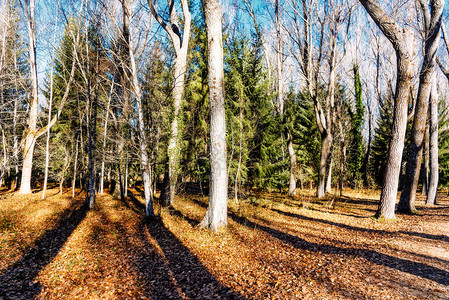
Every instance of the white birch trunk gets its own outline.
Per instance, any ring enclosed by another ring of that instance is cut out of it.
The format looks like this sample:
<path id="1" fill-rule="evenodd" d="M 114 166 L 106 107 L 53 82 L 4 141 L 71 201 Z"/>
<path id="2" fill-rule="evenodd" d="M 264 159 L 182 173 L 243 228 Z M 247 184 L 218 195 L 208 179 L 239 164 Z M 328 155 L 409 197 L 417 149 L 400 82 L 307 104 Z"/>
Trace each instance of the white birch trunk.
<path id="1" fill-rule="evenodd" d="M 223 61 L 222 26 L 222 15 L 220 5 L 218 0 L 202 0 L 206 24 L 208 44 L 208 76 L 210 107 L 210 140 L 211 146 L 210 161 L 211 167 L 209 204 L 204 218 L 200 224 L 200 227 L 209 227 L 211 231 L 216 231 L 221 227 L 227 225 L 227 196 L 228 180 L 226 168 L 226 130 L 224 100 L 224 84 Z"/>
<path id="2" fill-rule="evenodd" d="M 136 57 L 135 59 L 133 44 L 133 33 L 130 27 L 128 28 L 129 36 L 129 53 L 130 57 L 133 92 L 137 102 L 138 116 L 140 154 L 142 175 L 144 187 L 145 207 L 145 212 L 146 216 L 151 218 L 154 217 L 153 200 L 153 195 L 151 181 L 151 173 L 147 146 L 147 142 L 145 128 L 145 123 L 143 109 L 141 87 L 138 78 Z M 128 1 L 127 3 L 123 2 L 123 8 L 125 12 L 125 18 L 129 18 L 129 22 L 125 24 L 132 24 L 132 15 Z"/>
<path id="3" fill-rule="evenodd" d="M 22 171 L 21 186 L 19 192 L 21 194 L 31 194 L 31 177 L 33 161 L 33 156 L 36 138 L 38 107 L 38 83 L 36 57 L 36 39 L 35 16 L 35 0 L 30 0 L 28 3 L 26 0 L 23 9 L 27 19 L 27 24 L 29 43 L 28 47 L 29 55 L 29 61 L 31 81 L 32 88 L 30 98 L 30 102 L 28 122 L 28 127 L 25 131 Z"/>
<path id="4" fill-rule="evenodd" d="M 104 181 L 105 161 L 105 153 L 107 137 L 108 120 L 109 116 L 110 104 L 111 102 L 114 85 L 114 80 L 112 80 L 110 91 L 108 97 L 108 102 L 106 112 L 103 143 L 103 153 L 101 169 L 100 184 L 100 189 L 99 194 L 102 195 L 104 194 Z"/>
<path id="5" fill-rule="evenodd" d="M 173 97 L 174 117 L 170 126 L 170 134 L 168 148 L 168 165 L 169 203 L 164 203 L 169 205 L 173 204 L 178 174 L 178 168 L 180 149 L 180 130 L 179 117 L 182 105 L 182 99 L 184 92 L 184 85 L 186 69 L 188 45 L 191 27 L 191 16 L 187 0 L 180 0 L 183 13 L 183 30 L 182 35 L 178 23 L 179 18 L 173 1 L 168 1 L 170 20 L 168 25 L 161 16 L 157 12 L 153 2 L 155 0 L 147 0 L 150 6 L 151 12 L 161 26 L 168 34 L 173 44 L 176 56 L 174 63 L 174 74 Z"/>
<path id="6" fill-rule="evenodd" d="M 76 147 L 75 154 L 74 169 L 73 173 L 72 188 L 72 198 L 76 197 L 75 196 L 76 179 L 77 171 L 78 153 L 78 139 L 76 139 Z M 82 186 L 82 183 L 81 184 Z"/>
<path id="7" fill-rule="evenodd" d="M 429 146 L 430 166 L 430 170 L 429 187 L 426 201 L 426 205 L 434 205 L 436 202 L 437 191 L 438 187 L 439 174 L 438 151 L 439 153 L 438 144 L 438 127 L 439 123 L 438 112 L 438 97 L 436 85 L 436 82 L 434 82 L 431 94 L 430 105 L 430 129 Z"/>

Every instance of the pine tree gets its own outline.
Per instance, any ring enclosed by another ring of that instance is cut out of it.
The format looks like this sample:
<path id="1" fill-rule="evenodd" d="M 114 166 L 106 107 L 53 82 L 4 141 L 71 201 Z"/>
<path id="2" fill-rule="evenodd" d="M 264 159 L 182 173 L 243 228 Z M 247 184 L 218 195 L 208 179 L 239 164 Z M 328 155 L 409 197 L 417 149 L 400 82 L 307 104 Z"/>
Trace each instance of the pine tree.
<path id="1" fill-rule="evenodd" d="M 363 143 L 362 128 L 364 120 L 364 106 L 362 96 L 362 89 L 358 65 L 354 65 L 353 69 L 354 75 L 355 99 L 355 111 L 353 114 L 350 110 L 350 114 L 352 122 L 351 127 L 352 141 L 349 153 L 349 169 L 352 178 L 352 182 L 354 186 L 360 186 L 362 176 L 361 172 L 363 161 L 364 150 Z"/>

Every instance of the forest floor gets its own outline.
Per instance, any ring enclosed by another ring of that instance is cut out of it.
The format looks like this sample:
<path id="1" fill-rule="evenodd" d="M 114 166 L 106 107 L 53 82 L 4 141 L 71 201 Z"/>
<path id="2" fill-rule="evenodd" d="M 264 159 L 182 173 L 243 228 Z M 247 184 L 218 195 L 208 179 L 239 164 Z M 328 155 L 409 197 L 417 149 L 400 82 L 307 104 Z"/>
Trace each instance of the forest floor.
<path id="1" fill-rule="evenodd" d="M 216 234 L 196 227 L 206 210 L 207 198 L 193 195 L 178 196 L 172 209 L 155 209 L 160 217 L 155 221 L 145 222 L 140 190 L 131 190 L 127 201 L 114 200 L 110 195 L 98 196 L 96 210 L 85 210 L 83 193 L 72 199 L 70 190 L 60 196 L 57 189 L 51 189 L 43 201 L 40 191 L 26 197 L 4 190 L 0 195 L 0 299 L 289 299 L 449 299 L 449 198 L 439 195 L 437 206 L 424 207 L 423 197 L 418 197 L 419 215 L 398 215 L 395 221 L 380 221 L 373 218 L 378 202 L 379 192 L 346 190 L 343 197 L 318 200 L 311 196 L 313 191 L 304 191 L 294 198 L 268 193 L 256 195 L 237 204 L 230 200 L 229 209 L 229 226 Z"/>

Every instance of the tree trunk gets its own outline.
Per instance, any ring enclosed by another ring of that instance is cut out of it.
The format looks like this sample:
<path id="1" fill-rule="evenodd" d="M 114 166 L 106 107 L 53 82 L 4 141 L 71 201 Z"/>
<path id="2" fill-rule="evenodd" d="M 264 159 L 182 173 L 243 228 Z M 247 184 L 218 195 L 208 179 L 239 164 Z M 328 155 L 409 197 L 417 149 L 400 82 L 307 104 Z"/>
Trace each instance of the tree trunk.
<path id="1" fill-rule="evenodd" d="M 31 91 L 28 123 L 28 127 L 25 132 L 23 155 L 22 173 L 21 184 L 19 192 L 21 194 L 31 194 L 31 177 L 33 162 L 33 157 L 36 140 L 37 119 L 38 113 L 38 82 L 36 58 L 36 39 L 35 16 L 35 0 L 31 0 L 22 8 L 25 10 L 25 14 L 27 18 L 27 24 L 29 39 L 29 43 L 28 47 L 29 53 L 29 61 L 31 81 L 32 91 Z"/>
<path id="2" fill-rule="evenodd" d="M 150 166 L 148 157 L 147 142 L 145 130 L 145 125 L 142 101 L 141 88 L 138 79 L 136 59 L 134 55 L 132 31 L 129 29 L 129 42 L 128 40 L 131 68 L 133 92 L 137 102 L 138 116 L 139 135 L 142 176 L 144 186 L 145 208 L 146 217 L 154 218 L 153 201 L 153 198 L 150 173 Z M 128 24 L 132 24 L 132 14 L 128 5 L 123 7 L 125 13 L 125 17 L 131 19 Z"/>
<path id="3" fill-rule="evenodd" d="M 226 168 L 226 130 L 224 100 L 224 87 L 222 29 L 222 15 L 220 5 L 218 0 L 202 0 L 206 24 L 208 44 L 208 76 L 210 107 L 210 142 L 211 146 L 210 163 L 211 167 L 210 178 L 210 187 L 209 204 L 204 218 L 200 224 L 200 227 L 209 227 L 213 232 L 217 231 L 219 227 L 227 225 L 227 194 L 228 180 Z"/>
<path id="4" fill-rule="evenodd" d="M 170 128 L 170 135 L 168 147 L 168 172 L 164 173 L 169 177 L 163 182 L 168 184 L 168 186 L 164 186 L 163 190 L 168 192 L 168 194 L 161 194 L 161 198 L 164 200 L 165 204 L 173 204 L 176 188 L 178 173 L 178 169 L 180 150 L 180 141 L 181 137 L 180 132 L 179 116 L 182 108 L 182 99 L 184 92 L 184 84 L 186 69 L 188 45 L 190 36 L 191 20 L 191 16 L 187 0 L 180 0 L 183 14 L 183 29 L 182 34 L 177 22 L 181 19 L 176 12 L 176 7 L 172 1 L 168 1 L 169 18 L 170 24 L 167 24 L 163 18 L 157 13 L 153 0 L 147 0 L 152 14 L 161 26 L 168 34 L 173 44 L 176 56 L 174 63 L 173 98 L 174 116 Z M 169 196 L 169 201 L 164 197 Z"/>
<path id="5" fill-rule="evenodd" d="M 325 196 L 326 181 L 326 168 L 330 153 L 331 149 L 332 140 L 332 136 L 326 132 L 320 136 L 322 137 L 321 150 L 320 161 L 318 178 L 317 197 L 321 198 Z"/>
<path id="6" fill-rule="evenodd" d="M 183 49 L 175 60 L 174 67 L 175 83 L 174 81 L 173 95 L 174 117 L 171 126 L 171 133 L 168 148 L 168 159 L 169 193 L 170 205 L 174 204 L 173 203 L 176 190 L 178 172 L 179 156 L 180 152 L 179 145 L 180 139 L 179 122 L 180 112 L 182 104 L 182 99 L 184 91 L 184 81 L 186 69 L 187 49 Z"/>
<path id="7" fill-rule="evenodd" d="M 100 182 L 100 190 L 99 194 L 102 195 L 104 194 L 104 177 L 105 165 L 105 161 L 106 153 L 105 155 L 106 148 L 107 134 L 108 122 L 110 105 L 112 97 L 112 95 L 114 87 L 114 80 L 112 80 L 111 85 L 110 91 L 108 97 L 108 102 L 106 112 L 104 132 L 103 143 L 103 152 L 101 169 Z"/>
<path id="8" fill-rule="evenodd" d="M 413 74 L 413 35 L 411 29 L 403 29 L 382 10 L 375 0 L 359 0 L 376 24 L 392 44 L 396 53 L 397 69 L 396 90 L 394 100 L 395 104 L 392 129 L 386 167 L 379 205 L 376 215 L 377 218 L 393 219 L 395 216 L 395 206 L 398 188 L 398 184 L 402 158 L 408 113 L 408 103 Z"/>
<path id="9" fill-rule="evenodd" d="M 291 133 L 290 135 L 289 131 L 287 134 L 288 149 L 290 162 L 290 175 L 289 186 L 288 195 L 292 196 L 297 194 L 296 193 L 296 177 L 297 159 L 296 154 L 294 150 Z"/>
<path id="10" fill-rule="evenodd" d="M 436 199 L 438 186 L 439 175 L 438 152 L 439 152 L 438 145 L 438 125 L 439 120 L 438 115 L 438 97 L 436 85 L 436 82 L 434 82 L 431 95 L 430 102 L 430 132 L 429 145 L 430 167 L 430 171 L 429 188 L 427 196 L 426 205 L 433 205 L 436 203 Z"/>
<path id="11" fill-rule="evenodd" d="M 73 178 L 72 185 L 72 198 L 76 197 L 75 196 L 76 179 L 77 171 L 78 153 L 78 139 L 76 139 L 75 159 L 74 164 Z"/>
<path id="12" fill-rule="evenodd" d="M 330 193 L 331 192 L 332 184 L 332 177 L 333 161 L 332 152 L 329 156 L 328 163 L 326 181 L 326 187 L 325 191 L 326 193 Z"/>
<path id="13" fill-rule="evenodd" d="M 415 202 L 420 170 L 422 159 L 422 152 L 424 136 L 427 120 L 429 100 L 432 87 L 432 83 L 435 79 L 435 55 L 440 41 L 441 23 L 441 18 L 444 4 L 444 0 L 431 0 L 432 10 L 431 12 L 427 3 L 421 1 L 424 14 L 425 26 L 424 59 L 421 70 L 417 102 L 415 106 L 414 120 L 412 130 L 411 142 L 409 150 L 409 158 L 407 164 L 404 185 L 398 207 L 399 212 L 412 213 L 416 211 Z"/>
<path id="14" fill-rule="evenodd" d="M 404 141 L 407 124 L 407 115 L 409 94 L 412 78 L 412 51 L 397 54 L 397 79 L 395 101 L 395 106 L 392 131 L 390 142 L 384 179 L 381 194 L 380 202 L 376 216 L 377 218 L 393 219 L 395 216 L 395 208 L 402 157 L 404 146 Z"/>
<path id="15" fill-rule="evenodd" d="M 423 195 L 427 196 L 428 192 L 429 180 L 429 133 L 429 125 L 427 121 L 425 132 L 423 149 L 424 155 L 423 154 L 424 160 L 423 180 L 422 189 L 422 195 Z M 428 117 L 430 120 L 430 113 Z M 430 104 L 429 106 L 429 111 L 430 109 Z"/>
<path id="16" fill-rule="evenodd" d="M 48 116 L 47 135 L 46 144 L 45 169 L 44 182 L 42 195 L 42 199 L 45 199 L 45 193 L 46 195 L 48 177 L 49 159 L 49 151 L 50 133 L 50 129 L 51 115 L 53 96 L 53 69 L 51 69 L 50 78 L 50 95 L 48 111 Z"/>

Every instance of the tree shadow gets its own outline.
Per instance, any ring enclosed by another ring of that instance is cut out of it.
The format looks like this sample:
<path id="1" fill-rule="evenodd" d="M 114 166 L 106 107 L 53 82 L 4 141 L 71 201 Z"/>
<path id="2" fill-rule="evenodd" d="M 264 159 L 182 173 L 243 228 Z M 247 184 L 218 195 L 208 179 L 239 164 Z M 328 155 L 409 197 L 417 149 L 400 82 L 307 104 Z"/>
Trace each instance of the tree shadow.
<path id="1" fill-rule="evenodd" d="M 145 225 L 145 229 L 158 244 L 163 252 L 164 258 L 160 258 L 158 263 L 151 271 L 151 276 L 157 278 L 162 278 L 165 283 L 169 278 L 169 283 L 163 284 L 159 284 L 155 287 L 150 286 L 151 291 L 151 295 L 157 299 L 168 299 L 167 294 L 173 294 L 173 287 L 179 293 L 179 298 L 196 299 L 245 299 L 245 298 L 224 285 L 217 280 L 188 248 L 168 229 L 164 225 L 161 221 L 149 221 Z"/>
<path id="2" fill-rule="evenodd" d="M 135 268 L 141 277 L 145 279 L 146 283 L 146 289 L 153 299 L 245 299 L 243 296 L 235 292 L 230 288 L 225 286 L 216 279 L 198 259 L 164 224 L 158 217 L 154 219 L 146 219 L 146 221 L 141 223 L 139 237 L 144 244 L 146 249 L 155 249 L 150 253 L 146 253 L 141 250 L 131 251 L 136 254 L 133 259 Z M 143 214 L 144 205 L 137 199 L 130 197 L 126 201 L 125 205 L 133 209 L 134 206 Z M 183 215 L 180 211 L 170 207 L 169 212 L 186 220 L 194 227 L 199 223 L 195 220 Z M 147 237 L 151 237 L 157 244 L 162 252 L 158 254 L 154 244 Z M 118 224 L 120 232 L 125 230 Z M 130 244 L 127 248 L 132 247 Z"/>
<path id="3" fill-rule="evenodd" d="M 385 235 L 393 236 L 398 233 L 407 235 L 429 239 L 440 241 L 449 242 L 449 237 L 442 235 L 436 235 L 417 232 L 405 231 L 401 231 L 393 232 L 384 230 L 380 230 L 367 228 L 352 226 L 348 225 L 327 220 L 324 220 L 316 218 L 309 217 L 297 214 L 276 209 L 271 209 L 271 210 L 283 215 L 304 220 L 313 222 L 317 222 L 333 226 L 335 226 L 349 230 L 361 232 L 373 233 Z"/>
<path id="4" fill-rule="evenodd" d="M 76 209 L 68 209 L 63 212 L 59 224 L 53 229 L 49 230 L 37 241 L 35 246 L 28 251 L 21 259 L 3 271 L 0 277 L 0 299 L 32 299 L 38 295 L 42 289 L 40 282 L 33 282 L 41 270 L 42 270 L 54 259 L 69 237 L 85 217 L 88 209 L 84 203 Z"/>
<path id="5" fill-rule="evenodd" d="M 362 216 L 354 214 L 349 214 L 336 211 L 334 212 L 330 211 L 322 210 L 315 208 L 311 207 L 307 207 L 308 210 L 318 211 L 319 212 L 331 214 L 336 215 L 347 216 L 360 219 L 365 219 L 370 217 L 367 216 Z"/>
<path id="6" fill-rule="evenodd" d="M 326 244 L 320 244 L 307 241 L 296 236 L 291 235 L 282 231 L 256 223 L 240 216 L 230 213 L 229 216 L 236 222 L 249 228 L 257 228 L 262 231 L 267 233 L 276 238 L 298 249 L 299 249 L 328 254 L 332 254 L 350 256 L 358 256 L 378 265 L 385 266 L 423 278 L 428 279 L 443 285 L 449 285 L 449 272 L 435 267 L 405 259 L 395 257 L 367 249 L 353 248 L 342 248 Z"/>
<path id="7" fill-rule="evenodd" d="M 180 211 L 176 209 L 173 207 L 169 207 L 169 212 L 172 216 L 176 216 L 181 218 L 187 221 L 192 227 L 196 227 L 200 222 L 185 215 Z"/>

